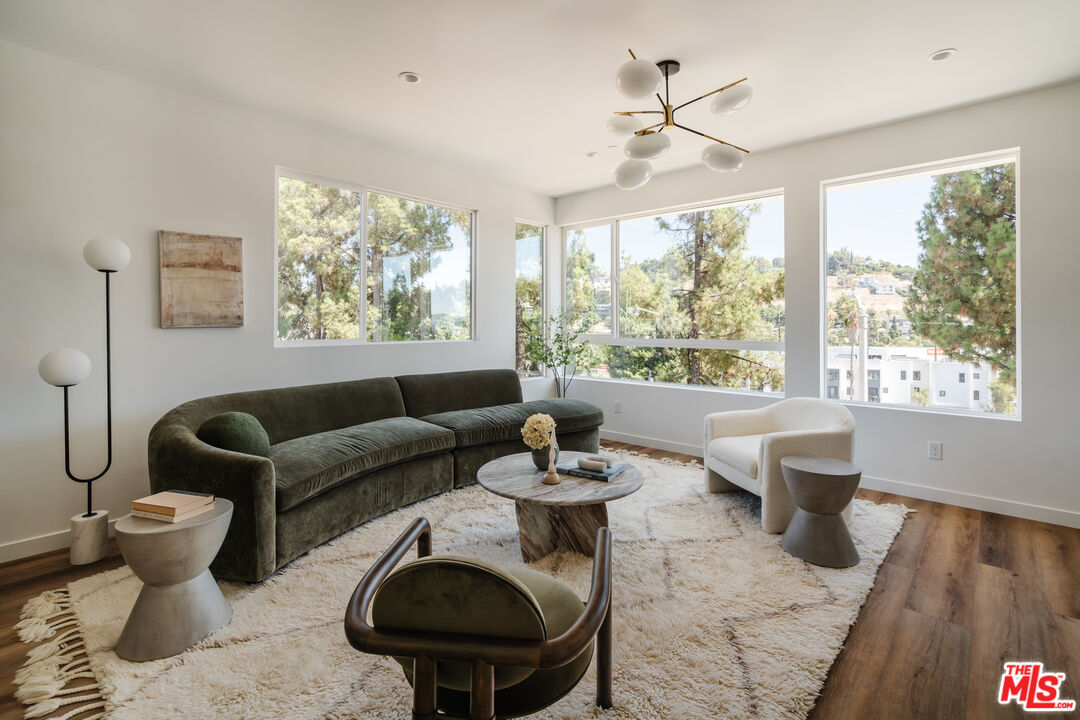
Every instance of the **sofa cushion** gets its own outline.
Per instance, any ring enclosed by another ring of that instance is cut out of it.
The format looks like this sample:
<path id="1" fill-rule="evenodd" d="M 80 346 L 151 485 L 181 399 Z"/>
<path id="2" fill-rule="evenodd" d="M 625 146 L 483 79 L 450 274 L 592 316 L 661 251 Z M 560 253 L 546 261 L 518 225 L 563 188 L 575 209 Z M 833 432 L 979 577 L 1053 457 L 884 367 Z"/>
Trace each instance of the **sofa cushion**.
<path id="1" fill-rule="evenodd" d="M 556 421 L 556 438 L 561 433 L 569 433 L 599 427 L 603 422 L 603 412 L 593 404 L 579 400 L 563 398 L 514 403 L 440 413 L 424 416 L 423 421 L 452 430 L 459 448 L 511 440 L 521 441 L 521 452 L 528 451 L 521 436 L 521 428 L 529 416 L 538 413 L 550 414 Z"/>
<path id="2" fill-rule="evenodd" d="M 758 478 L 759 453 L 763 435 L 756 435 L 728 436 L 714 439 L 708 445 L 708 454 L 747 475 L 752 478 Z"/>
<path id="3" fill-rule="evenodd" d="M 458 372 L 405 375 L 396 377 L 408 416 L 418 418 L 433 414 L 521 402 L 522 396 L 520 381 L 515 371 L 507 369 L 491 369 Z"/>
<path id="4" fill-rule="evenodd" d="M 221 449 L 265 457 L 270 455 L 270 445 L 267 433 L 256 417 L 244 412 L 225 412 L 210 417 L 198 428 L 196 436 L 205 443 Z"/>
<path id="5" fill-rule="evenodd" d="M 449 450 L 454 447 L 454 435 L 449 430 L 408 417 L 395 417 L 297 438 L 270 446 L 270 458 L 275 465 L 277 505 L 279 511 L 287 510 L 322 492 L 357 476 L 411 459 Z"/>

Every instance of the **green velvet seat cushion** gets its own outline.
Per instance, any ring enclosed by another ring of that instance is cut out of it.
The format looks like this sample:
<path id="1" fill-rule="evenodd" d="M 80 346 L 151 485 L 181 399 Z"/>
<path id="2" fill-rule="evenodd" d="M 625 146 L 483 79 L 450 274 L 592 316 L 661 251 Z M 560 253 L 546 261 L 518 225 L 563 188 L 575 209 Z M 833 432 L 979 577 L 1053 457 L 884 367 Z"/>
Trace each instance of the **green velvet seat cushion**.
<path id="1" fill-rule="evenodd" d="M 209 418 L 201 424 L 196 433 L 199 439 L 208 444 L 221 449 L 264 457 L 270 457 L 270 445 L 267 433 L 257 418 L 250 414 L 242 412 L 223 412 Z"/>
<path id="2" fill-rule="evenodd" d="M 594 644 L 590 642 L 576 658 L 563 666 L 537 670 L 518 683 L 495 691 L 495 710 L 500 719 L 528 715 L 539 711 L 562 698 L 574 688 L 585 674 L 591 662 Z M 506 572 L 527 586 L 540 605 L 547 629 L 547 639 L 553 639 L 569 629 L 583 612 L 584 604 L 568 586 L 542 573 L 526 568 L 507 568 Z M 449 715 L 467 718 L 469 692 L 445 687 L 440 683 L 437 693 L 437 706 Z"/>
<path id="3" fill-rule="evenodd" d="M 421 420 L 453 430 L 458 448 L 512 440 L 522 441 L 521 452 L 530 449 L 524 444 L 520 431 L 528 417 L 537 413 L 546 413 L 556 420 L 556 435 L 595 428 L 603 424 L 604 414 L 596 405 L 580 400 L 562 398 L 507 404 L 427 415 Z"/>
<path id="4" fill-rule="evenodd" d="M 542 607 L 525 583 L 494 565 L 475 559 L 450 556 L 429 556 L 400 568 L 381 584 L 372 602 L 372 621 L 375 628 L 465 634 L 542 641 L 546 636 Z M 467 692 L 471 685 L 471 665 L 466 662 L 439 661 L 436 672 L 437 682 L 443 686 Z M 499 666 L 495 670 L 495 688 L 504 688 L 522 681 L 534 671 L 529 668 Z M 412 658 L 398 658 L 411 682 Z"/>
<path id="5" fill-rule="evenodd" d="M 306 500 L 355 477 L 411 459 L 446 451 L 455 446 L 453 433 L 438 426 L 407 417 L 394 417 L 330 431 L 300 437 L 271 446 L 269 456 L 275 467 L 277 508 L 279 512 L 293 508 Z"/>

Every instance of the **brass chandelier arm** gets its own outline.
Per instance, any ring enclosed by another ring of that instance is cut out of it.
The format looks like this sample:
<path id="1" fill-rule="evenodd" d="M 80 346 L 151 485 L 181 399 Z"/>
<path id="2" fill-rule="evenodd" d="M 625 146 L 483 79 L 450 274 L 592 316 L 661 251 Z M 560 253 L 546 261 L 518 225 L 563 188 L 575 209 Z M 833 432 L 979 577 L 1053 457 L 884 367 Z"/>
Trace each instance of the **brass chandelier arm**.
<path id="1" fill-rule="evenodd" d="M 713 137 L 677 123 L 675 123 L 674 126 L 684 130 L 706 138 L 718 143 L 730 146 L 747 154 L 750 154 L 750 151 L 746 149 L 728 142 Z"/>
<path id="2" fill-rule="evenodd" d="M 628 49 L 628 53 L 631 55 L 632 59 L 638 59 L 632 50 L 633 49 Z"/>
<path id="3" fill-rule="evenodd" d="M 693 99 L 682 104 L 676 107 L 675 110 L 677 110 L 717 93 L 730 88 L 747 80 L 749 78 L 745 77 L 741 79 Z"/>
<path id="4" fill-rule="evenodd" d="M 666 126 L 665 122 L 661 122 L 641 129 L 642 130 L 635 131 L 634 135 L 643 135 L 649 132 L 655 128 L 660 128 L 662 132 L 662 128 Z"/>
<path id="5" fill-rule="evenodd" d="M 637 114 L 664 114 L 664 111 L 658 110 L 645 110 L 643 111 L 617 111 L 613 113 L 616 115 L 631 116 Z"/>

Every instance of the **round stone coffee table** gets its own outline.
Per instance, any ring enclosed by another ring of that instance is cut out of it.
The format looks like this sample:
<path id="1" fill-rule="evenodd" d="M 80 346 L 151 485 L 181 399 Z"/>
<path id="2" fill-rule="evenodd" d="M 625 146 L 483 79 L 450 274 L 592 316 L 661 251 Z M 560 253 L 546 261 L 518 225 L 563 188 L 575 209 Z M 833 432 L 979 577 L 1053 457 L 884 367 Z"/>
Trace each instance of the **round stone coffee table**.
<path id="1" fill-rule="evenodd" d="M 781 459 L 781 466 L 786 484 L 795 502 L 797 509 L 782 538 L 781 546 L 787 553 L 816 565 L 838 568 L 850 567 L 858 564 L 859 557 L 841 513 L 853 499 L 861 478 L 861 470 L 851 463 L 832 458 L 788 456 Z"/>
<path id="2" fill-rule="evenodd" d="M 208 568 L 220 548 L 230 523 L 234 505 L 228 500 L 216 498 L 213 509 L 178 523 L 169 523 L 127 515 L 115 523 L 116 536 L 125 561 L 144 584 L 115 648 L 117 655 L 127 660 L 142 662 L 172 656 L 190 647 L 230 621 L 231 611 Z"/>
<path id="3" fill-rule="evenodd" d="M 502 457 L 484 464 L 477 473 L 478 482 L 487 490 L 497 495 L 515 500 L 522 556 L 526 562 L 535 561 L 556 550 L 572 550 L 588 556 L 594 555 L 596 531 L 608 525 L 606 502 L 624 497 L 638 490 L 643 485 L 643 475 L 631 464 L 617 477 L 609 481 L 600 481 L 560 474 L 561 483 L 550 485 L 541 483 L 545 472 L 537 470 L 532 461 L 531 454 L 526 452 Z M 564 451 L 559 454 L 559 463 L 596 453 Z"/>

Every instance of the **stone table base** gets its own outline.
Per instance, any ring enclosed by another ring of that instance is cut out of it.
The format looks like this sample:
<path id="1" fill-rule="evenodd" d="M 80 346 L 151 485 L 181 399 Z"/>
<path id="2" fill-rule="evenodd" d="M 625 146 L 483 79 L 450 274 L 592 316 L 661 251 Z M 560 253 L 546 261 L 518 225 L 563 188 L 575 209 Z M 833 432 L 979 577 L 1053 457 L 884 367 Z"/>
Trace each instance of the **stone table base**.
<path id="1" fill-rule="evenodd" d="M 525 562 L 533 562 L 557 550 L 572 550 L 591 557 L 595 554 L 596 533 L 599 528 L 608 526 L 608 516 L 606 505 L 602 503 L 590 505 L 569 506 L 542 505 L 531 502 L 517 501 L 516 506 L 521 552 Z"/>

